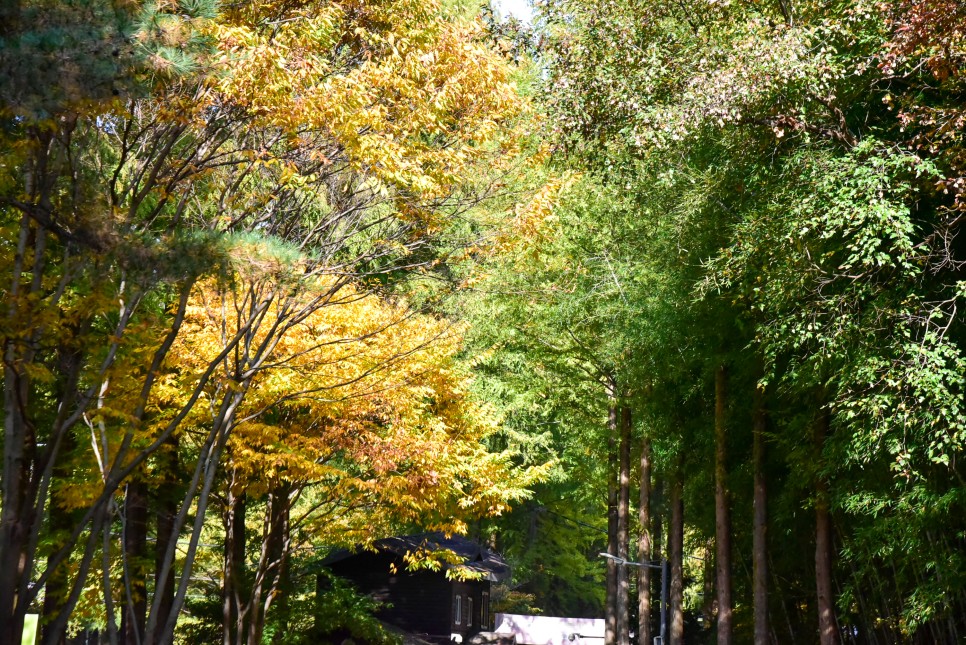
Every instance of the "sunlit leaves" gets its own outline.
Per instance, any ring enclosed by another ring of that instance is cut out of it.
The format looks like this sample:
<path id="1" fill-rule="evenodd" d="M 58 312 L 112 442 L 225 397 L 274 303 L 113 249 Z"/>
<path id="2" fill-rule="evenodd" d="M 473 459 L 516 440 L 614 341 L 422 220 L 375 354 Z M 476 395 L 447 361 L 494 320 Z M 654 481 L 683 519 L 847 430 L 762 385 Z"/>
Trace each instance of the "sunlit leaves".
<path id="1" fill-rule="evenodd" d="M 370 174 L 382 184 L 409 194 L 407 208 L 410 214 L 429 214 L 420 203 L 448 197 L 474 162 L 492 153 L 494 144 L 508 141 L 507 128 L 522 106 L 510 83 L 506 63 L 484 45 L 479 25 L 463 19 L 445 19 L 437 4 L 400 0 L 391 2 L 325 3 L 309 7 L 265 4 L 229 12 L 215 31 L 221 43 L 223 72 L 213 79 L 217 90 L 275 126 L 292 131 L 307 127 L 328 133 L 344 151 L 354 168 Z"/>
<path id="2" fill-rule="evenodd" d="M 344 286 L 333 301 L 289 328 L 250 383 L 228 448 L 236 491 L 259 497 L 282 481 L 313 489 L 317 503 L 322 498 L 325 521 L 315 526 L 312 539 L 337 544 L 386 529 L 386 522 L 426 522 L 440 530 L 463 531 L 463 514 L 500 514 L 512 500 L 526 497 L 526 487 L 540 476 L 540 471 L 514 472 L 509 454 L 488 453 L 480 441 L 493 431 L 487 410 L 469 399 L 466 377 L 453 359 L 460 345 L 459 329 L 447 322 L 413 312 Z M 189 391 L 188 384 L 221 350 L 226 336 L 234 335 L 232 312 L 241 304 L 229 290 L 210 283 L 200 288 L 189 312 L 184 334 L 171 367 L 186 384 L 177 390 Z M 238 387 L 231 377 L 245 368 L 233 364 L 211 385 L 210 392 Z M 191 423 L 208 424 L 206 406 L 200 406 Z M 257 330 L 249 342 L 254 345 L 264 342 L 264 332 Z M 376 523 L 371 514 L 372 504 L 381 509 L 382 519 Z"/>

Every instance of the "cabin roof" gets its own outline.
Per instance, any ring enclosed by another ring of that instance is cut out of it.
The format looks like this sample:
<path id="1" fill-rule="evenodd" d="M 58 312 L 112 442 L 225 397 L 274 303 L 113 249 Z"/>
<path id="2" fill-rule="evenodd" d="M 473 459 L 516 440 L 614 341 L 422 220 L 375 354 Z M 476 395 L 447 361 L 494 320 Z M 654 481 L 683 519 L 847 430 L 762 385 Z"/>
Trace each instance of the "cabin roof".
<path id="1" fill-rule="evenodd" d="M 451 551 L 464 560 L 460 566 L 471 571 L 482 573 L 487 580 L 498 582 L 510 577 L 510 567 L 500 554 L 479 544 L 475 541 L 459 535 L 448 536 L 439 532 L 402 536 L 396 536 L 376 541 L 367 549 L 340 549 L 333 552 L 320 563 L 325 567 L 373 551 L 397 556 L 401 559 L 407 554 L 421 550 L 434 551 Z M 457 565 L 444 564 L 444 571 Z"/>

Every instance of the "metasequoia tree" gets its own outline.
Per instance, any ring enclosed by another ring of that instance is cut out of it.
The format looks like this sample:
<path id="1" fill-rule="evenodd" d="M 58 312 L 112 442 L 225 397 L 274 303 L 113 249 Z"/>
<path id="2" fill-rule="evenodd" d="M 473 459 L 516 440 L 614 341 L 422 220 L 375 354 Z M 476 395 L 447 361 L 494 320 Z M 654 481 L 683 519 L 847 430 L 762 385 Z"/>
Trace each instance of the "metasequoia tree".
<path id="1" fill-rule="evenodd" d="M 786 535 L 808 535 L 798 546 L 815 550 L 813 568 L 776 558 L 775 580 L 807 580 L 812 592 L 804 603 L 788 582 L 780 602 L 791 639 L 804 628 L 834 643 L 837 623 L 873 639 L 957 639 L 963 595 L 957 574 L 938 579 L 928 573 L 945 560 L 958 572 L 962 498 L 962 249 L 961 245 L 963 11 L 947 2 L 721 4 L 693 8 L 669 3 L 560 1 L 542 6 L 541 36 L 546 67 L 542 98 L 557 129 L 561 165 L 582 170 L 624 195 L 639 220 L 627 227 L 638 234 L 583 246 L 584 258 L 626 258 L 637 244 L 652 258 L 649 269 L 618 261 L 610 273 L 624 285 L 657 277 L 680 286 L 674 293 L 689 301 L 677 323 L 695 325 L 690 344 L 674 334 L 611 334 L 658 365 L 697 365 L 695 388 L 684 397 L 668 397 L 664 407 L 691 400 L 706 422 L 696 440 L 712 438 L 713 366 L 729 366 L 729 479 L 738 522 L 719 530 L 719 546 L 755 549 L 758 572 L 764 571 L 765 523 L 779 518 Z M 682 496 L 695 511 L 692 530 L 709 531 L 696 486 L 709 486 L 711 472 L 704 467 L 689 472 Z M 734 633 L 765 639 L 767 611 L 739 615 L 751 602 L 734 602 Z M 777 493 L 781 510 L 752 522 L 752 510 L 763 510 L 765 474 L 780 475 L 768 488 Z M 729 609 L 726 575 L 718 578 L 720 640 L 727 640 Z M 766 602 L 761 583 L 750 573 L 731 580 L 737 597 L 758 588 L 758 605 Z M 641 308 L 647 296 L 627 289 L 625 307 L 641 313 L 640 330 L 659 309 Z M 569 282 L 578 303 L 599 293 L 599 282 L 586 286 Z M 743 460 L 758 464 L 758 483 L 741 480 Z M 764 438 L 758 411 L 766 406 L 773 415 Z M 801 526 L 792 509 L 808 508 L 809 527 Z M 755 451 L 734 449 L 755 436 L 759 438 Z M 656 369 L 655 385 L 674 383 Z M 756 404 L 752 394 L 762 387 L 769 395 Z M 762 438 L 773 448 L 765 465 Z M 669 425 L 659 430 L 673 436 L 681 430 Z M 717 480 L 726 480 L 721 454 Z"/>
<path id="2" fill-rule="evenodd" d="M 550 217 L 539 212 L 512 224 L 522 230 L 527 244 L 500 243 L 495 255 L 482 262 L 471 284 L 480 291 L 475 310 L 470 312 L 477 341 L 491 348 L 483 362 L 486 375 L 500 379 L 499 364 L 520 353 L 533 364 L 533 373 L 516 387 L 539 388 L 545 413 L 552 418 L 559 414 L 560 432 L 580 433 L 582 448 L 595 454 L 599 468 L 581 484 L 607 521 L 607 542 L 582 555 L 596 557 L 604 548 L 615 557 L 631 560 L 631 535 L 640 533 L 633 520 L 631 501 L 631 455 L 636 453 L 640 426 L 645 426 L 647 415 L 637 415 L 637 410 L 646 409 L 654 369 L 665 369 L 668 375 L 679 372 L 678 366 L 658 366 L 643 349 L 670 328 L 651 323 L 660 316 L 674 317 L 665 307 L 674 301 L 662 298 L 671 287 L 661 282 L 657 268 L 627 242 L 634 238 L 633 206 L 590 178 L 566 181 L 551 205 Z M 609 558 L 606 564 L 605 607 L 608 642 L 626 642 L 631 630 L 628 608 L 630 598 L 629 567 Z M 578 451 L 565 460 L 575 478 L 588 456 Z M 582 416 L 565 411 L 571 406 L 582 410 Z M 651 518 L 644 514 L 648 532 Z M 610 246 L 617 239 L 623 244 Z"/>

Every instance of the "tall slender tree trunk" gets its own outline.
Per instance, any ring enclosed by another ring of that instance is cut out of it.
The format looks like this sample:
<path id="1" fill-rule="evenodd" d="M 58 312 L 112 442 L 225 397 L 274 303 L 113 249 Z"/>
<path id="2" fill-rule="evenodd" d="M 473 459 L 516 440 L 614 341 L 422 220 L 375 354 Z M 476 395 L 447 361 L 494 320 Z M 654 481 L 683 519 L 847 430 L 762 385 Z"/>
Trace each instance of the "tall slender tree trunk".
<path id="1" fill-rule="evenodd" d="M 57 634 L 53 633 L 53 623 L 57 614 L 67 600 L 69 585 L 69 570 L 65 562 L 57 563 L 51 553 L 48 557 L 47 566 L 50 576 L 45 584 L 41 623 L 43 640 L 54 645 L 66 645 L 66 629 L 59 630 Z M 83 362 L 81 348 L 64 345 L 58 349 L 58 376 L 57 399 L 63 402 L 60 415 L 66 414 L 67 403 L 76 396 L 79 377 Z M 66 546 L 69 533 L 74 526 L 75 512 L 65 510 L 63 488 L 55 487 L 49 494 L 48 512 L 49 532 L 48 538 L 52 554 Z M 65 482 L 73 471 L 72 459 L 77 448 L 77 435 L 68 428 L 62 435 L 60 458 L 56 459 L 52 471 L 51 482 Z M 78 337 L 91 326 L 88 319 L 71 327 L 71 336 Z M 61 425 L 56 420 L 54 426 Z"/>
<path id="2" fill-rule="evenodd" d="M 167 617 L 172 610 L 174 602 L 175 572 L 173 567 L 169 569 L 167 576 L 162 580 L 160 576 L 166 552 L 170 544 L 178 538 L 173 534 L 181 496 L 183 492 L 178 484 L 178 475 L 180 468 L 178 457 L 178 440 L 176 435 L 171 437 L 163 449 L 158 452 L 163 478 L 155 501 L 156 523 L 155 576 L 155 595 L 162 597 L 157 609 L 159 617 Z M 154 632 L 154 642 L 159 643 L 165 620 L 156 621 Z"/>
<path id="3" fill-rule="evenodd" d="M 613 556 L 617 556 L 618 540 L 618 525 L 617 518 L 618 494 L 617 487 L 618 453 L 617 439 L 618 429 L 616 401 L 612 397 L 608 418 L 608 541 L 607 553 Z M 605 645 L 616 645 L 617 633 L 617 606 L 618 568 L 614 559 L 608 558 L 606 565 L 605 636 Z"/>
<path id="4" fill-rule="evenodd" d="M 764 438 L 767 427 L 767 414 L 764 402 L 764 390 L 756 386 L 755 390 L 753 416 L 753 460 L 754 482 L 753 541 L 753 588 L 754 610 L 754 631 L 755 645 L 768 645 L 770 629 L 768 610 L 768 592 L 767 497 L 766 479 L 764 472 L 765 449 Z"/>
<path id="5" fill-rule="evenodd" d="M 3 464 L 0 485 L 2 492 L 0 511 L 0 643 L 17 642 L 22 632 L 25 610 L 18 593 L 26 561 L 27 538 L 31 523 L 24 513 L 29 506 L 25 503 L 31 452 L 35 447 L 30 440 L 29 425 L 23 415 L 29 404 L 28 397 L 27 376 L 17 367 L 24 364 L 18 339 L 11 337 L 5 340 L 3 362 L 4 416 Z M 21 293 L 25 289 L 24 270 L 29 239 L 32 233 L 32 222 L 26 212 L 21 218 L 17 249 L 14 253 L 12 279 L 6 287 L 10 304 L 5 314 L 8 325 L 17 320 L 26 301 Z"/>
<path id="6" fill-rule="evenodd" d="M 27 561 L 27 545 L 32 522 L 27 501 L 31 455 L 36 447 L 29 425 L 18 411 L 27 404 L 27 390 L 24 379 L 11 366 L 19 361 L 15 351 L 8 349 L 5 353 L 4 378 L 4 424 L 2 502 L 0 509 L 0 612 L 0 643 L 20 641 L 26 609 L 18 593 Z"/>
<path id="7" fill-rule="evenodd" d="M 261 645 L 268 613 L 287 575 L 287 563 L 289 551 L 289 521 L 291 484 L 283 483 L 275 486 L 268 496 L 266 514 L 267 525 L 264 534 L 262 552 L 256 577 L 256 581 L 251 594 L 248 645 Z"/>
<path id="8" fill-rule="evenodd" d="M 652 560 L 651 525 L 651 510 L 650 506 L 651 486 L 651 449 L 650 440 L 645 431 L 641 446 L 640 467 L 639 503 L 638 516 L 640 535 L 638 546 L 638 558 L 640 562 L 646 563 Z M 651 569 L 647 567 L 640 567 L 638 573 L 638 641 L 640 645 L 650 645 L 652 641 L 651 619 Z"/>
<path id="9" fill-rule="evenodd" d="M 684 645 L 683 592 L 683 546 L 684 524 L 683 491 L 683 476 L 679 471 L 675 475 L 671 490 L 670 507 L 670 521 L 668 541 L 668 546 L 671 575 L 669 597 L 670 610 L 669 623 L 669 645 Z"/>
<path id="10" fill-rule="evenodd" d="M 54 567 L 45 587 L 42 614 L 42 633 L 44 642 L 52 642 L 58 645 L 66 645 L 66 629 L 57 634 L 52 634 L 53 627 L 52 622 L 63 605 L 68 593 L 69 583 L 69 572 L 66 563 L 55 566 L 48 557 L 48 568 Z M 52 547 L 51 551 L 55 552 L 64 545 L 64 537 L 74 526 L 72 514 L 61 507 L 60 496 L 54 491 L 49 507 L 49 518 Z M 74 432 L 66 432 L 64 438 L 63 459 L 54 467 L 54 479 L 65 479 L 71 474 L 66 458 L 76 447 Z"/>
<path id="11" fill-rule="evenodd" d="M 619 473 L 618 484 L 618 557 L 627 560 L 629 556 L 630 511 L 630 476 L 631 428 L 632 424 L 631 409 L 626 404 L 621 407 L 620 414 Z M 625 565 L 618 567 L 617 606 L 617 641 L 619 645 L 629 645 L 629 567 Z"/>
<path id="12" fill-rule="evenodd" d="M 828 484 L 820 470 L 822 462 L 821 454 L 825 439 L 829 433 L 830 419 L 829 411 L 823 405 L 815 424 L 814 441 L 818 470 L 815 477 L 815 491 L 816 533 L 815 554 L 816 586 L 820 641 L 821 645 L 839 645 L 840 639 L 835 615 L 832 570 L 832 530 L 829 509 L 829 495 Z"/>
<path id="13" fill-rule="evenodd" d="M 666 483 L 662 479 L 656 486 L 652 511 L 652 520 L 654 531 L 652 545 L 653 558 L 657 561 L 668 560 L 668 551 L 665 545 L 666 525 L 664 513 L 667 507 L 665 500 Z M 669 590 L 666 586 L 670 584 L 670 570 L 668 569 L 666 577 L 657 581 L 659 592 L 658 609 L 659 613 L 657 625 L 658 632 L 667 641 L 667 613 L 669 600 L 668 596 Z M 665 576 L 663 568 L 661 576 Z"/>
<path id="14" fill-rule="evenodd" d="M 727 421 L 726 417 L 727 401 L 727 376 L 726 369 L 722 364 L 715 372 L 715 504 L 716 526 L 715 538 L 716 550 L 716 586 L 718 606 L 717 631 L 717 645 L 732 645 L 733 639 L 731 539 L 731 524 L 727 478 Z"/>
<path id="15" fill-rule="evenodd" d="M 279 573 L 277 598 L 275 602 L 276 628 L 272 638 L 272 645 L 285 645 L 289 640 L 289 625 L 291 618 L 291 607 L 290 600 L 293 590 L 291 570 L 289 563 L 289 547 L 290 533 L 286 538 L 286 552 L 284 556 L 283 565 Z M 488 631 L 487 617 L 483 615 L 483 630 Z"/>
<path id="16" fill-rule="evenodd" d="M 708 538 L 705 544 L 705 558 L 702 564 L 702 592 L 701 613 L 703 622 L 702 627 L 709 630 L 715 627 L 715 619 L 716 599 L 715 592 L 716 560 L 714 556 L 715 544 L 714 536 Z"/>
<path id="17" fill-rule="evenodd" d="M 125 495 L 123 536 L 124 554 L 123 578 L 125 592 L 122 599 L 121 642 L 127 645 L 137 645 L 144 641 L 144 631 L 146 619 L 147 603 L 144 562 L 147 555 L 147 522 L 148 516 L 147 487 L 137 474 L 127 485 Z"/>
<path id="18" fill-rule="evenodd" d="M 247 498 L 244 493 L 236 494 L 229 492 L 227 506 L 224 516 L 225 530 L 223 604 L 223 645 L 234 645 L 239 637 L 245 635 L 247 620 L 245 609 L 247 601 L 245 574 L 245 557 Z"/>

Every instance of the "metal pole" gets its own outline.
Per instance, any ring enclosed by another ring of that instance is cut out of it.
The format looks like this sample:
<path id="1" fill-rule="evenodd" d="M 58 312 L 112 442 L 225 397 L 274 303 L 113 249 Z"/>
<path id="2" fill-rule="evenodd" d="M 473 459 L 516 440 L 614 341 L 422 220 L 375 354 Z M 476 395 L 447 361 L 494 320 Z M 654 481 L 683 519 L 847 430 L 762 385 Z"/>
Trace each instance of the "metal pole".
<path id="1" fill-rule="evenodd" d="M 667 618 L 668 581 L 668 576 L 669 564 L 667 559 L 662 559 L 661 574 L 661 618 L 660 631 L 661 645 L 666 645 Z"/>
<path id="2" fill-rule="evenodd" d="M 614 560 L 618 566 L 633 566 L 655 568 L 661 568 L 661 615 L 660 636 L 654 638 L 654 645 L 666 645 L 668 591 L 669 565 L 667 558 L 662 558 L 659 565 L 654 562 L 633 562 L 610 554 L 601 552 L 599 555 L 607 559 Z"/>

